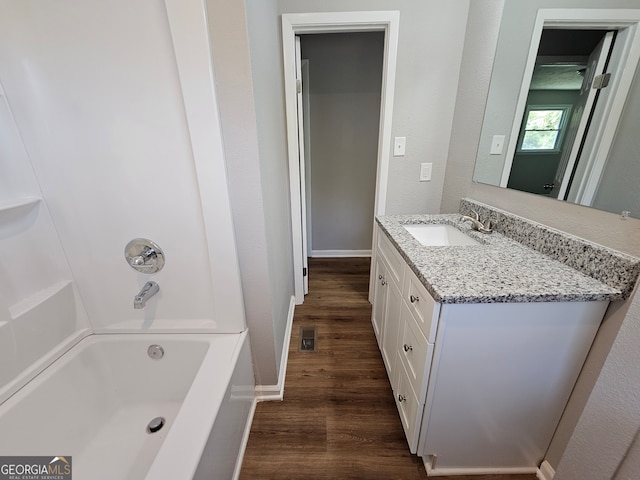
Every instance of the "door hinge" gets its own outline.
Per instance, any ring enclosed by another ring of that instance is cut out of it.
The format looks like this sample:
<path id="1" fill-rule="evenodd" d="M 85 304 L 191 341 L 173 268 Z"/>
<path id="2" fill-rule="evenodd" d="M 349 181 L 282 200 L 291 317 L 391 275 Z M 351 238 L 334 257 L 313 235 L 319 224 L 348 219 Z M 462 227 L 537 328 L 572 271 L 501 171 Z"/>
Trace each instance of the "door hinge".
<path id="1" fill-rule="evenodd" d="M 595 89 L 602 89 L 608 86 L 609 82 L 610 82 L 611 74 L 609 73 L 605 73 L 600 75 L 595 76 L 592 84 L 592 88 Z"/>
<path id="2" fill-rule="evenodd" d="M 306 277 L 307 275 L 307 268 L 303 268 L 303 277 Z"/>
<path id="3" fill-rule="evenodd" d="M 297 94 L 303 93 L 302 92 L 302 84 L 300 80 L 298 79 L 296 79 L 296 90 Z"/>

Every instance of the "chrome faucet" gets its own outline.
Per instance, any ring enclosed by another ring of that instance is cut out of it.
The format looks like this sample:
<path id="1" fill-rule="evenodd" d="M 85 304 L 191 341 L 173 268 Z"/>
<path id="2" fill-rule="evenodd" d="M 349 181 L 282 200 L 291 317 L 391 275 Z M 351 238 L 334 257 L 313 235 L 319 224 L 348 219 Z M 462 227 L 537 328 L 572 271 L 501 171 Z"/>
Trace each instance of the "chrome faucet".
<path id="1" fill-rule="evenodd" d="M 491 222 L 488 218 L 483 224 L 479 219 L 479 215 L 477 211 L 472 210 L 474 217 L 467 216 L 465 215 L 461 216 L 461 221 L 471 221 L 471 228 L 482 233 L 491 233 L 492 231 L 491 226 Z"/>
<path id="2" fill-rule="evenodd" d="M 156 282 L 148 281 L 142 288 L 140 292 L 134 297 L 134 309 L 141 309 L 146 305 L 147 300 L 159 292 L 159 286 Z"/>

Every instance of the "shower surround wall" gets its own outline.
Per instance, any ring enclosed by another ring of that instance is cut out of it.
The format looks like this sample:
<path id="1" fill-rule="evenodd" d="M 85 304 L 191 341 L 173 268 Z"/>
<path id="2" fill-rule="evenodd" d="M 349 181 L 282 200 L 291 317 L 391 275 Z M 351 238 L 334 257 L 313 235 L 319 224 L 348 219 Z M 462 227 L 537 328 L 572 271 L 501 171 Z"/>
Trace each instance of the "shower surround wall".
<path id="1" fill-rule="evenodd" d="M 0 145 L 0 366 L 0 402 L 6 391 L 16 387 L 15 378 L 41 360 L 45 363 L 50 352 L 60 345 L 72 343 L 90 331 L 90 325 L 73 283 L 71 271 L 58 238 L 47 205 L 41 201 L 41 192 L 13 119 L 6 99 L 0 85 L 0 130 L 2 134 Z"/>
<path id="2" fill-rule="evenodd" d="M 2 1 L 0 21 L 0 128 L 3 133 L 0 154 L 0 360 L 19 369 L 90 332 L 238 332 L 246 329 L 227 192 L 205 18 L 200 1 L 187 2 L 64 0 L 55 3 Z M 135 272 L 124 260 L 124 246 L 136 236 L 153 240 L 165 251 L 165 269 L 151 276 Z M 133 309 L 133 297 L 149 279 L 159 283 L 161 291 L 140 310 Z M 0 388 L 17 372 L 2 369 Z M 27 206 L 8 208 L 23 201 Z"/>

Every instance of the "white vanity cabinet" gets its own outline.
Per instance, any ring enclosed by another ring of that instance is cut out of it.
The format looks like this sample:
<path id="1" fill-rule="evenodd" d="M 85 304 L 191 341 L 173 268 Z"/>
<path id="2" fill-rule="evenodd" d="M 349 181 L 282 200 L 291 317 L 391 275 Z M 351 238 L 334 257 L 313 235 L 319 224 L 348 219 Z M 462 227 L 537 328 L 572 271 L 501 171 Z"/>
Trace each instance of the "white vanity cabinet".
<path id="1" fill-rule="evenodd" d="M 396 361 L 395 372 L 389 372 L 395 399 L 411 453 L 417 453 L 418 443 L 432 356 L 434 350 L 435 330 L 437 323 L 437 313 L 441 306 L 435 303 L 424 287 L 416 283 L 417 279 L 405 263 L 405 270 L 399 319 L 397 328 L 398 332 L 395 351 Z M 435 316 L 435 325 L 431 324 Z"/>
<path id="2" fill-rule="evenodd" d="M 429 362 L 432 355 L 439 308 L 441 306 L 434 301 L 383 232 L 378 231 L 374 261 L 372 323 L 392 387 L 394 395 L 411 452 L 416 453 L 417 449 L 427 384 L 425 375 L 429 374 Z"/>
<path id="3" fill-rule="evenodd" d="M 391 372 L 391 366 L 395 361 L 395 345 L 397 337 L 397 322 L 400 304 L 400 290 L 404 273 L 405 261 L 385 236 L 382 234 L 378 236 L 376 254 L 374 258 L 374 270 L 372 278 L 373 298 L 372 325 L 387 368 Z"/>
<path id="4" fill-rule="evenodd" d="M 374 305 L 373 322 L 410 450 L 423 457 L 428 473 L 435 475 L 515 472 L 534 472 L 541 462 L 605 312 L 608 301 L 581 302 L 451 303 L 442 304 L 435 301 L 378 225 L 376 230 Z"/>

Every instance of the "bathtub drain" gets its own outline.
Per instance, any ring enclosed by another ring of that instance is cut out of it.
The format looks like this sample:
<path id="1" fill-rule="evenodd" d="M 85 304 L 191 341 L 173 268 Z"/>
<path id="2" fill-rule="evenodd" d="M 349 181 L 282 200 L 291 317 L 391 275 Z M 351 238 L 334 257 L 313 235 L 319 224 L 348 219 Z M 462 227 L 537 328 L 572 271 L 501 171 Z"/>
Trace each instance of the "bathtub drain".
<path id="1" fill-rule="evenodd" d="M 157 360 L 161 359 L 164 355 L 164 349 L 159 345 L 154 344 L 149 346 L 147 352 L 149 357 L 153 359 Z"/>
<path id="2" fill-rule="evenodd" d="M 150 433 L 154 433 L 160 430 L 164 426 L 165 422 L 165 418 L 161 417 L 156 417 L 150 421 L 147 427 L 147 432 Z"/>

